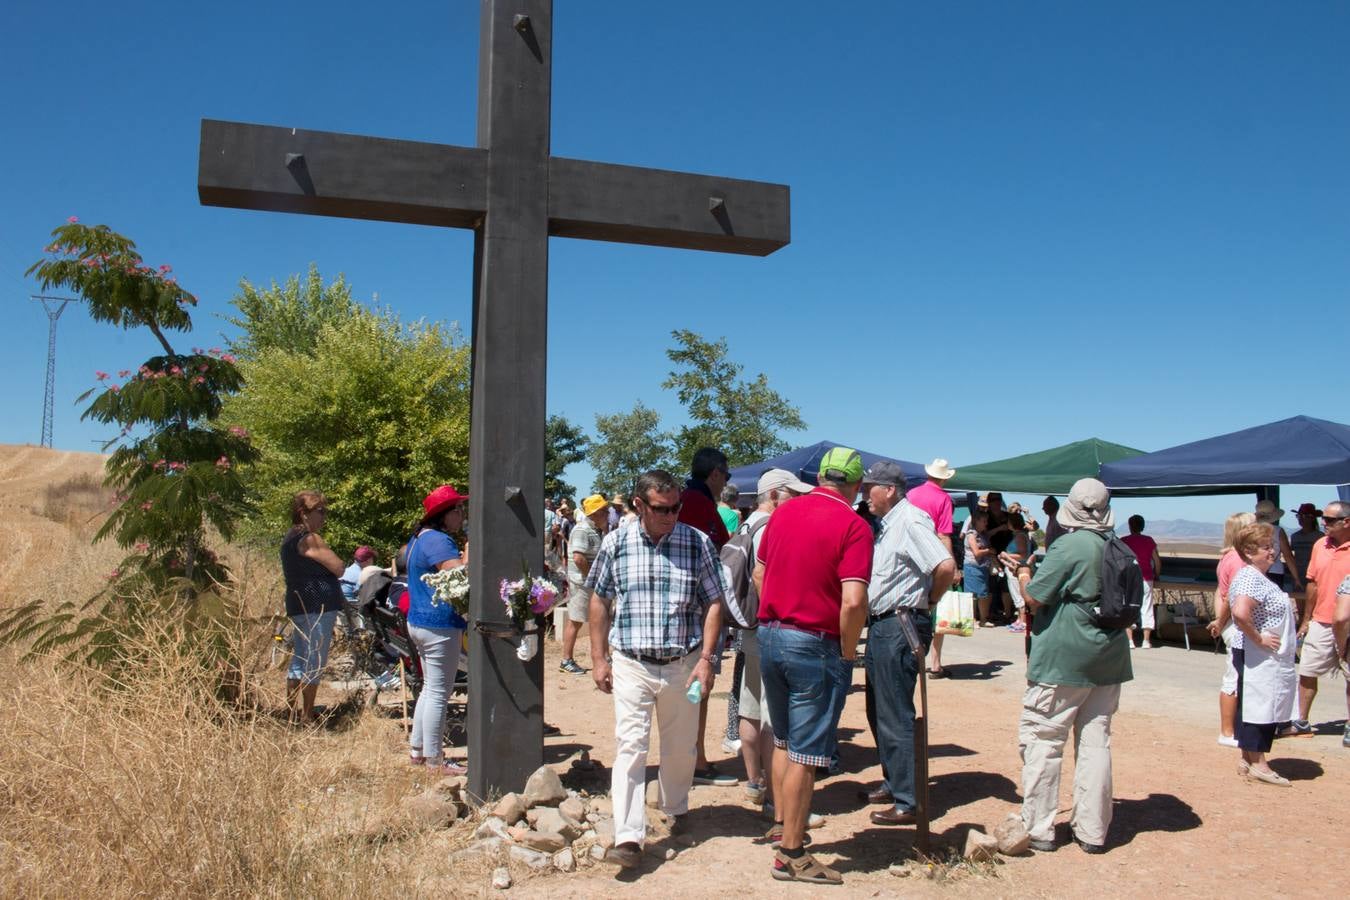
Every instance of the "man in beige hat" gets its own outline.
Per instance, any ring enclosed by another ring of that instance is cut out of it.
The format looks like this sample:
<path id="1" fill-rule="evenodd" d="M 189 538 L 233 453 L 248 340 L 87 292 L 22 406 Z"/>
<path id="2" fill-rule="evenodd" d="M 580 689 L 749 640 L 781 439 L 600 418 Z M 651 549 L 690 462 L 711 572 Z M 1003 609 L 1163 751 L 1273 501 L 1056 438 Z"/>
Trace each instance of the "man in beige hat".
<path id="1" fill-rule="evenodd" d="M 582 624 L 587 622 L 590 598 L 583 585 L 601 545 L 601 530 L 606 527 L 610 506 L 603 494 L 597 493 L 585 498 L 581 504 L 582 516 L 571 532 L 567 568 L 568 589 L 567 602 L 567 617 L 564 627 L 560 671 L 575 675 L 584 675 L 588 671 L 574 660 L 575 643 Z"/>

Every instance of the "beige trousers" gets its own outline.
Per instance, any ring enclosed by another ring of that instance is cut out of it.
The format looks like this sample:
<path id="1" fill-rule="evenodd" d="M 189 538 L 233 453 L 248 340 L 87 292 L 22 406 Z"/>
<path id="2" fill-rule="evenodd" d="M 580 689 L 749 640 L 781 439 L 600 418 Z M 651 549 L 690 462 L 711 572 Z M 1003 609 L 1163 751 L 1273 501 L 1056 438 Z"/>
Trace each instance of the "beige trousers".
<path id="1" fill-rule="evenodd" d="M 1071 826 L 1078 840 L 1095 845 L 1104 845 L 1112 816 L 1112 780 L 1110 738 L 1111 717 L 1119 705 L 1120 685 L 1081 687 L 1028 682 L 1019 727 L 1019 745 L 1023 762 L 1022 787 L 1023 797 L 1022 822 L 1034 840 L 1053 841 L 1064 749 L 1072 730 L 1075 753 L 1075 771 Z"/>
<path id="2" fill-rule="evenodd" d="M 685 685 L 699 658 L 697 651 L 672 664 L 657 665 L 636 661 L 616 652 L 611 660 L 615 709 L 616 749 L 611 792 L 616 844 L 627 842 L 643 843 L 645 836 L 646 774 L 653 710 L 655 714 L 660 736 L 659 784 L 661 810 L 673 816 L 688 812 L 688 798 L 696 762 L 696 739 L 700 707 L 687 700 Z"/>

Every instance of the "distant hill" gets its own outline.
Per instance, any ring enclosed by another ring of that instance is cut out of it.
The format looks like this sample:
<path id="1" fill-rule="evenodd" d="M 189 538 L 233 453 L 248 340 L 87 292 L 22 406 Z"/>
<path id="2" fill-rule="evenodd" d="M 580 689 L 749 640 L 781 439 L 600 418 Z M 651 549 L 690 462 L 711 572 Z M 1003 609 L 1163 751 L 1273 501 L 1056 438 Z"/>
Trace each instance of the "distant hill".
<path id="1" fill-rule="evenodd" d="M 1182 543 L 1218 547 L 1222 547 L 1223 525 L 1182 519 L 1166 520 L 1149 519 L 1145 532 L 1160 543 L 1177 544 Z M 1128 525 L 1124 522 L 1120 522 L 1117 527 L 1117 532 L 1122 535 L 1128 534 Z"/>

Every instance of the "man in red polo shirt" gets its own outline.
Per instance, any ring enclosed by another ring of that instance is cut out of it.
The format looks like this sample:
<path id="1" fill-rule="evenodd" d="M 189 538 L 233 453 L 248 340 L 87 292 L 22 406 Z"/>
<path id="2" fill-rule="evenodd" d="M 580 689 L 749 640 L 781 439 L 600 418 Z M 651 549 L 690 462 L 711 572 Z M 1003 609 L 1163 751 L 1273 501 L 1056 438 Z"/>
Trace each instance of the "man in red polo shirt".
<path id="1" fill-rule="evenodd" d="M 772 777 L 776 822 L 765 837 L 778 846 L 772 872 L 774 879 L 824 884 L 841 884 L 841 876 L 804 852 L 805 834 L 817 766 L 829 766 L 845 692 L 839 689 L 851 680 L 858 640 L 867 615 L 867 586 L 871 576 L 873 535 L 870 528 L 851 506 L 864 473 L 858 451 L 836 446 L 821 459 L 817 489 L 780 507 L 763 531 L 753 577 L 760 596 L 758 633 L 764 697 L 776 735 Z"/>

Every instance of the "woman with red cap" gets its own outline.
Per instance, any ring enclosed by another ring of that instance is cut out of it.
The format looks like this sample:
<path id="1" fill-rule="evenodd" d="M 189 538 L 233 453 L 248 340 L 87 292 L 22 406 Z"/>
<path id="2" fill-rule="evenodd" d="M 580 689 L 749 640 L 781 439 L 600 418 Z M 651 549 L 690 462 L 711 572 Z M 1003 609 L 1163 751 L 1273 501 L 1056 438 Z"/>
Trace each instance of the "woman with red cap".
<path id="1" fill-rule="evenodd" d="M 462 637 L 468 622 L 446 602 L 434 602 L 432 589 L 422 580 L 422 576 L 435 571 L 457 568 L 467 563 L 466 548 L 462 550 L 451 536 L 463 530 L 467 497 L 448 485 L 442 485 L 423 498 L 424 515 L 408 545 L 407 560 L 409 607 L 407 617 L 409 635 L 417 648 L 423 667 L 423 687 L 416 704 L 410 742 L 411 763 L 437 767 L 447 774 L 463 774 L 467 769 L 445 759 L 442 745 L 447 693 L 457 670 Z"/>

